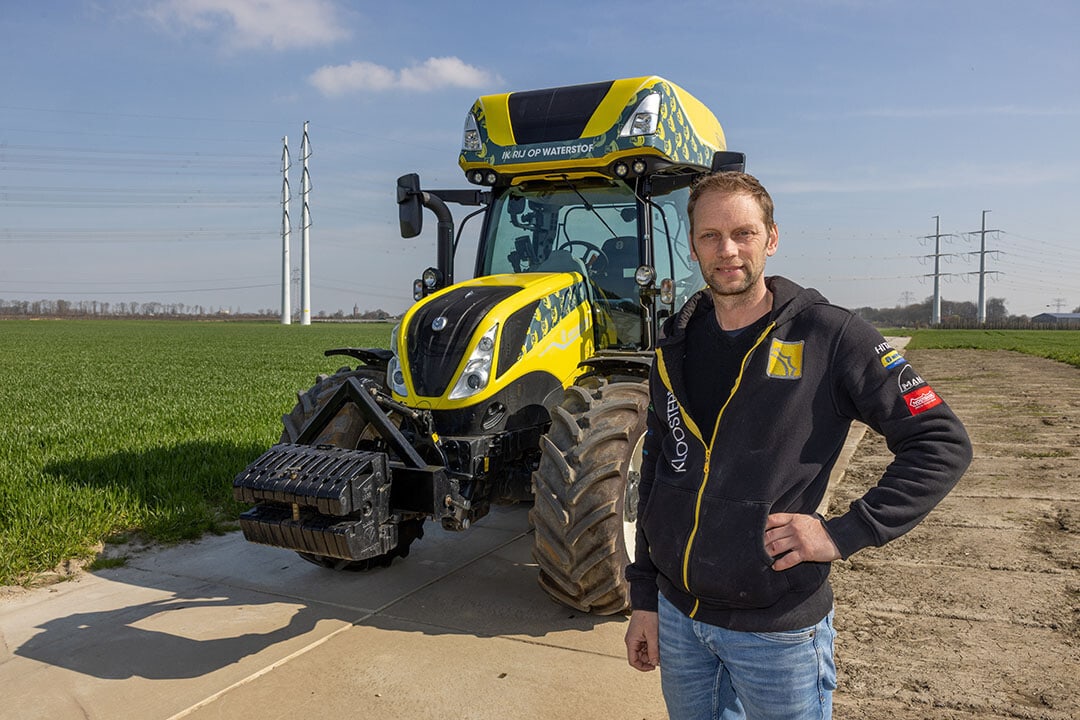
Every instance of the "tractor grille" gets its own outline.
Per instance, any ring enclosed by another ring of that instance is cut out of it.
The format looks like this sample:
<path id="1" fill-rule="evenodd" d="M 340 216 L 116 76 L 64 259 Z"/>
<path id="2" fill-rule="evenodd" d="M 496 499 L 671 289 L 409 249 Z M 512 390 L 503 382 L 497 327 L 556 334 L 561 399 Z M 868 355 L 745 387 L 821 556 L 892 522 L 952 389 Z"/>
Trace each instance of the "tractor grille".
<path id="1" fill-rule="evenodd" d="M 462 287 L 430 300 L 415 312 L 410 322 L 407 349 L 410 373 L 418 394 L 427 397 L 438 397 L 444 394 L 462 360 L 470 340 L 485 317 L 499 303 L 522 289 L 516 286 L 504 287 Z M 441 330 L 433 329 L 442 326 Z"/>

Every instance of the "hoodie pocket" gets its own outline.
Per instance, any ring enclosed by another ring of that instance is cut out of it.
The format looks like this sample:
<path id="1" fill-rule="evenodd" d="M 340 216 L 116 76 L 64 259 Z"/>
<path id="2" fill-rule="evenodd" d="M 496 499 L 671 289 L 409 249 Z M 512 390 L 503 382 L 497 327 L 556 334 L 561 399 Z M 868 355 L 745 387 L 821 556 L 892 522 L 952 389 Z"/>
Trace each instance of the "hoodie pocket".
<path id="1" fill-rule="evenodd" d="M 649 545 L 651 561 L 659 572 L 677 586 L 682 586 L 682 559 L 693 525 L 697 491 L 668 484 L 658 480 L 652 490 L 652 494 L 639 519 Z"/>
<path id="2" fill-rule="evenodd" d="M 687 568 L 687 587 L 693 595 L 709 602 L 737 608 L 762 608 L 774 605 L 784 594 L 817 588 L 828 573 L 828 563 L 803 563 L 791 569 L 778 572 L 771 568 L 773 560 L 767 553 L 764 546 L 765 524 L 770 505 L 764 502 L 742 501 L 705 496 L 698 520 L 698 528 L 690 547 Z"/>

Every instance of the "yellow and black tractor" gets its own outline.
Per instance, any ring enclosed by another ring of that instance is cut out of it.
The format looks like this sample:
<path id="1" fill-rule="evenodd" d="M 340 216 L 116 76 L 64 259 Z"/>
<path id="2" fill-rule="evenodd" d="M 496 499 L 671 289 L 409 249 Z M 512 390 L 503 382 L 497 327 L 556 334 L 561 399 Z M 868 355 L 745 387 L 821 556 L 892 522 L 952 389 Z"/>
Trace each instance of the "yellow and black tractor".
<path id="1" fill-rule="evenodd" d="M 318 378 L 285 419 L 281 441 L 234 478 L 234 497 L 255 506 L 240 517 L 246 539 L 294 550 L 310 561 L 332 568 L 369 568 L 406 555 L 430 518 L 449 530 L 466 530 L 496 503 L 530 502 L 540 584 L 554 599 L 580 610 L 608 615 L 626 610 L 629 591 L 622 572 L 632 556 L 638 474 L 648 398 L 647 379 L 657 325 L 702 284 L 690 257 L 686 203 L 692 181 L 710 170 L 743 168 L 744 156 L 728 151 L 716 117 L 688 92 L 661 78 L 654 76 L 479 97 L 467 114 L 459 164 L 475 189 L 424 190 L 415 174 L 398 179 L 397 198 L 402 236 L 419 235 L 425 207 L 438 219 L 437 260 L 414 284 L 415 302 L 392 333 L 391 348 L 340 348 L 325 354 L 350 356 L 361 363 Z M 446 203 L 477 207 L 482 219 L 473 279 L 455 282 L 454 264 L 458 234 Z"/>

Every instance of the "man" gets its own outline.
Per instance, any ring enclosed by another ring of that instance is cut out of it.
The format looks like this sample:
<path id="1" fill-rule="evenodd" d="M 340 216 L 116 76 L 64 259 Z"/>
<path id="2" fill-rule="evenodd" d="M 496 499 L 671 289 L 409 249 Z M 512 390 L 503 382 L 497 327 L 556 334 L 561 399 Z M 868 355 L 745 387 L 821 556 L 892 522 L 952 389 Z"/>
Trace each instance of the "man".
<path id="1" fill-rule="evenodd" d="M 633 610 L 626 637 L 628 662 L 644 672 L 660 666 L 663 692 L 672 720 L 695 718 L 830 718 L 836 677 L 833 659 L 832 592 L 827 580 L 830 563 L 869 546 L 880 546 L 910 530 L 949 492 L 971 461 L 971 446 L 962 424 L 922 377 L 866 322 L 785 278 L 764 276 L 766 260 L 777 251 L 779 235 L 769 194 L 753 176 L 726 171 L 705 177 L 693 190 L 688 203 L 692 253 L 707 284 L 661 330 L 651 377 L 651 402 L 640 485 L 636 561 L 627 569 Z M 826 520 L 815 514 L 853 419 L 884 435 L 895 456 L 878 483 L 843 514 Z"/>

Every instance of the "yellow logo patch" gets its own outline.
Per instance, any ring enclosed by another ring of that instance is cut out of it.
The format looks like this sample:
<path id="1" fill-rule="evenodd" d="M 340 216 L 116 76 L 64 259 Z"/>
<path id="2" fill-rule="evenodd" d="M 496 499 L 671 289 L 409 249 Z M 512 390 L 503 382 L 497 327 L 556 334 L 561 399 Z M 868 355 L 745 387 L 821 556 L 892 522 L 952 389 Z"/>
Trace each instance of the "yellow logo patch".
<path id="1" fill-rule="evenodd" d="M 803 341 L 793 342 L 785 342 L 773 338 L 770 348 L 767 375 L 774 378 L 796 380 L 802 378 L 803 362 Z"/>

